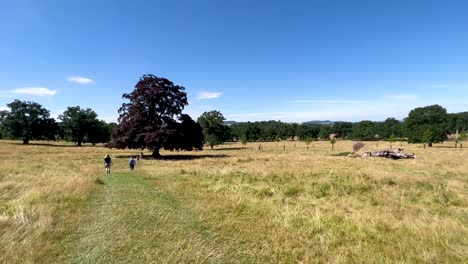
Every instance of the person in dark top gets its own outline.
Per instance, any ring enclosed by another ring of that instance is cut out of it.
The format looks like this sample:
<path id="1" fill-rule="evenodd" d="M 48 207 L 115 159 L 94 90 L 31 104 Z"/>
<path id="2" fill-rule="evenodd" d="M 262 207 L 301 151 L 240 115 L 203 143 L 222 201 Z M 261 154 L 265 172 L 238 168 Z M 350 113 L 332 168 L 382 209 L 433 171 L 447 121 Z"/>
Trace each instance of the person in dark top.
<path id="1" fill-rule="evenodd" d="M 105 158 L 104 159 L 104 163 L 106 171 L 106 174 L 110 174 L 111 173 L 110 169 L 112 165 L 113 165 L 112 160 L 109 154 L 106 154 Z"/>
<path id="2" fill-rule="evenodd" d="M 133 156 L 132 156 L 129 161 L 130 172 L 134 170 L 135 164 L 136 162 Z"/>

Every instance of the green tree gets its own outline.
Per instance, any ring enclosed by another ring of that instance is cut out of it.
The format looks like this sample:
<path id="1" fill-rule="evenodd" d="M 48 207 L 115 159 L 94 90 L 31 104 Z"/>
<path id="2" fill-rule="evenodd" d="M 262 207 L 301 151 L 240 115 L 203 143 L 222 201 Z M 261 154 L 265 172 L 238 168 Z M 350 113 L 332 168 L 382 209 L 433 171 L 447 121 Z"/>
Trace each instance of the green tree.
<path id="1" fill-rule="evenodd" d="M 378 126 L 377 122 L 375 122 L 366 120 L 357 123 L 354 125 L 353 130 L 350 137 L 355 140 L 369 140 L 374 139 L 376 134 L 378 134 Z"/>
<path id="2" fill-rule="evenodd" d="M 94 145 L 97 143 L 106 143 L 110 141 L 111 137 L 111 133 L 115 123 L 111 124 L 108 124 L 104 121 L 95 119 L 91 121 L 89 125 L 89 129 L 87 135 L 85 139 L 86 142 L 90 142 Z"/>
<path id="3" fill-rule="evenodd" d="M 336 136 L 337 138 L 346 139 L 350 136 L 353 130 L 353 123 L 349 122 L 335 122 L 332 127 L 332 131 Z"/>
<path id="4" fill-rule="evenodd" d="M 202 126 L 205 143 L 206 143 L 213 149 L 214 146 L 222 144 L 229 139 L 230 135 L 230 128 L 224 124 L 225 119 L 221 112 L 217 111 L 212 111 L 208 112 L 204 112 L 196 121 Z"/>
<path id="5" fill-rule="evenodd" d="M 431 148 L 433 142 L 442 142 L 446 140 L 449 132 L 449 117 L 445 108 L 438 105 L 433 105 L 429 106 L 412 109 L 404 122 L 409 143 L 427 143 Z M 430 131 L 431 138 L 426 138 L 425 135 L 428 136 Z"/>
<path id="6" fill-rule="evenodd" d="M 330 138 L 330 134 L 332 134 L 332 129 L 330 125 L 322 125 L 319 132 L 319 136 L 321 140 L 329 140 Z"/>
<path id="7" fill-rule="evenodd" d="M 50 112 L 39 104 L 34 102 L 15 100 L 11 103 L 7 104 L 11 111 L 2 112 L 1 123 L 3 137 L 15 139 L 22 139 L 24 144 L 28 144 L 31 139 L 41 139 L 54 140 L 58 127 L 56 121 L 52 118 L 50 118 Z"/>
<path id="8" fill-rule="evenodd" d="M 460 112 L 462 113 L 449 114 L 449 125 L 450 133 L 454 133 L 458 130 L 459 131 L 468 131 L 468 112 Z"/>
<path id="9" fill-rule="evenodd" d="M 303 140 L 317 138 L 319 137 L 320 129 L 320 127 L 316 125 L 304 124 L 300 124 L 302 125 L 298 125 L 297 130 L 297 135 L 300 140 Z"/>
<path id="10" fill-rule="evenodd" d="M 392 135 L 395 137 L 401 137 L 402 133 L 402 123 L 398 120 L 394 118 L 388 118 L 382 123 L 380 123 L 380 128 L 378 132 L 379 135 L 381 139 L 389 139 Z"/>
<path id="11" fill-rule="evenodd" d="M 424 133 L 422 137 L 422 141 L 424 144 L 424 148 L 426 148 L 426 146 L 430 141 L 431 143 L 431 141 L 433 137 L 432 131 L 429 129 L 427 129 Z"/>
<path id="12" fill-rule="evenodd" d="M 468 132 L 464 132 L 460 133 L 459 139 L 460 143 L 460 148 L 463 148 L 463 142 L 467 140 L 468 138 Z"/>
<path id="13" fill-rule="evenodd" d="M 62 122 L 62 127 L 64 131 L 64 135 L 66 140 L 72 141 L 77 143 L 77 146 L 81 146 L 83 142 L 88 141 L 96 143 L 98 135 L 93 133 L 98 133 L 100 122 L 97 118 L 97 114 L 91 109 L 82 109 L 78 106 L 73 107 L 69 107 L 58 117 Z"/>
<path id="14" fill-rule="evenodd" d="M 241 136 L 240 140 L 243 147 L 245 148 L 245 146 L 246 146 L 248 141 L 246 137 L 245 136 Z"/>
<path id="15" fill-rule="evenodd" d="M 305 138 L 304 141 L 307 147 L 307 151 L 309 148 L 309 146 L 312 141 L 312 137 L 309 137 L 309 136 Z"/>
<path id="16" fill-rule="evenodd" d="M 396 142 L 396 139 L 394 134 L 391 134 L 389 138 L 388 139 L 389 143 L 390 141 L 390 148 L 392 148 L 393 143 Z"/>
<path id="17" fill-rule="evenodd" d="M 330 142 L 332 146 L 332 152 L 334 149 L 334 145 L 336 142 L 336 138 L 332 137 L 334 138 L 330 139 Z"/>

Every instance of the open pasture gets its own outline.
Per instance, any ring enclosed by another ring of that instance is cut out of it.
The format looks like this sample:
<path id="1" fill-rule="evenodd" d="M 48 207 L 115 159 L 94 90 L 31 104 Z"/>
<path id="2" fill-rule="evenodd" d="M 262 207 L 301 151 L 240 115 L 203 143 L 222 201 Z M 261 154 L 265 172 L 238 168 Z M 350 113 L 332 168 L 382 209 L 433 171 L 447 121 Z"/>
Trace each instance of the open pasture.
<path id="1" fill-rule="evenodd" d="M 406 152 L 415 152 L 417 160 L 349 157 L 353 141 L 337 141 L 332 152 L 330 142 L 312 142 L 307 150 L 305 142 L 249 143 L 245 147 L 238 143 L 219 146 L 214 150 L 195 152 L 162 152 L 162 160 L 144 159 L 132 174 L 128 172 L 127 159 L 140 151 L 107 149 L 99 146 L 74 147 L 66 144 L 35 142 L 28 147 L 12 141 L 0 141 L 0 263 L 185 263 L 411 263 L 467 263 L 468 256 L 468 149 L 453 149 L 453 143 L 437 144 L 432 148 L 423 149 L 422 145 L 402 145 Z M 111 175 L 104 175 L 103 156 L 109 152 L 114 162 Z M 367 142 L 368 149 L 389 148 L 389 142 Z"/>

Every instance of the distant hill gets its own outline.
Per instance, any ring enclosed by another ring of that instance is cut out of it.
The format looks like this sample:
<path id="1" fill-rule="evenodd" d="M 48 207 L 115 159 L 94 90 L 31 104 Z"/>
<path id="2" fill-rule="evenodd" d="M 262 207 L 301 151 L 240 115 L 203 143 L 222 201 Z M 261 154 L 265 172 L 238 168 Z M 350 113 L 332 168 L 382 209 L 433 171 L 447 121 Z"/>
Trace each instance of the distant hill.
<path id="1" fill-rule="evenodd" d="M 301 124 L 312 125 L 330 125 L 335 123 L 334 121 L 326 120 L 315 120 L 311 121 L 304 122 Z"/>

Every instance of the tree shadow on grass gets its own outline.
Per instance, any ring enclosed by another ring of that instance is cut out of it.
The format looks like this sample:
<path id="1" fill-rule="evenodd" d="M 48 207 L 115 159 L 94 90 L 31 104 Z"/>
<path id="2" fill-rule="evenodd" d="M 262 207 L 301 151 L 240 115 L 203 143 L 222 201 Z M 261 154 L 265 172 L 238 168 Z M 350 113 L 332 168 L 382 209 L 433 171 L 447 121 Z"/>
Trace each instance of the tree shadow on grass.
<path id="1" fill-rule="evenodd" d="M 68 148 L 78 148 L 81 146 L 67 144 L 47 143 L 33 143 L 25 144 L 18 142 L 13 142 L 9 143 L 9 144 L 21 146 L 40 146 L 49 147 Z M 88 145 L 83 145 L 80 147 L 96 147 L 98 146 Z"/>
<path id="2" fill-rule="evenodd" d="M 215 148 L 212 150 L 217 151 L 218 151 L 231 150 L 229 151 L 242 150 L 247 148 L 237 147 L 231 147 L 233 148 L 226 147 L 223 147 L 219 148 Z"/>
<path id="3" fill-rule="evenodd" d="M 207 154 L 201 155 L 190 155 L 184 154 L 182 155 L 167 155 L 161 156 L 157 158 L 154 158 L 150 156 L 144 156 L 143 160 L 193 160 L 209 158 L 226 158 L 230 156 L 222 154 L 220 155 L 211 155 Z M 135 157 L 137 156 L 131 155 L 117 155 L 116 158 L 126 158 Z"/>

